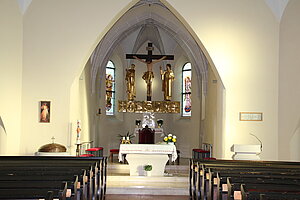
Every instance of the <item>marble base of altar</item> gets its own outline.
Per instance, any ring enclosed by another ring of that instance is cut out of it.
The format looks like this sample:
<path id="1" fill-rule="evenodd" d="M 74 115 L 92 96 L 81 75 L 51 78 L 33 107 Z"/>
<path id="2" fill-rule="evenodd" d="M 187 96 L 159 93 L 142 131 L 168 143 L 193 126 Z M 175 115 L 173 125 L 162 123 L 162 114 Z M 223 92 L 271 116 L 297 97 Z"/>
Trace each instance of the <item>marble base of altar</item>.
<path id="1" fill-rule="evenodd" d="M 147 165 L 152 165 L 151 176 L 163 176 L 166 164 L 169 160 L 169 156 L 165 154 L 164 155 L 158 154 L 160 155 L 150 154 L 127 154 L 126 156 L 126 160 L 128 161 L 130 169 L 130 176 L 144 176 L 146 175 L 146 171 L 144 170 L 144 166 Z"/>

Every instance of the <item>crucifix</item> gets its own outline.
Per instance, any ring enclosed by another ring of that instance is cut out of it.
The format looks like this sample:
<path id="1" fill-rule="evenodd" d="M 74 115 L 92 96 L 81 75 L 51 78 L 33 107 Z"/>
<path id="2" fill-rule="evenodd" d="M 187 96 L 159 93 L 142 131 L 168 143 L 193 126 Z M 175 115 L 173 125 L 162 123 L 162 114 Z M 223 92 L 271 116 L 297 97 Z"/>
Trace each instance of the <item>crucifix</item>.
<path id="1" fill-rule="evenodd" d="M 151 101 L 152 91 L 152 81 L 154 77 L 154 75 L 152 70 L 153 64 L 154 64 L 163 60 L 174 60 L 174 55 L 153 55 L 152 52 L 154 48 L 152 45 L 152 43 L 148 43 L 148 45 L 146 48 L 146 49 L 148 52 L 148 54 L 126 54 L 126 59 L 135 59 L 147 65 L 147 71 L 145 72 L 144 73 L 142 77 L 145 81 L 147 85 L 147 101 Z"/>

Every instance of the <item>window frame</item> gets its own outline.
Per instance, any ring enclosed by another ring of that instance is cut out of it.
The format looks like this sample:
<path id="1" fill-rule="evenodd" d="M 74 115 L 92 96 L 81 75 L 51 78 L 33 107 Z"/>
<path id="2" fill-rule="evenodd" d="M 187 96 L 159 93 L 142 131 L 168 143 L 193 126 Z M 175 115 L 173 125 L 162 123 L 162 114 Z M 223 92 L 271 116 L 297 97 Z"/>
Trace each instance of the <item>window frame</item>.
<path id="1" fill-rule="evenodd" d="M 112 90 L 107 90 L 106 81 L 105 84 L 105 115 L 108 116 L 114 116 L 115 114 L 115 102 L 116 86 L 116 68 L 114 62 L 111 60 L 109 60 L 106 65 L 105 72 L 105 82 L 108 73 L 107 72 L 108 68 L 109 70 L 113 70 L 113 75 Z M 106 102 L 107 96 L 107 92 L 110 92 L 112 95 L 111 101 L 112 107 L 112 112 L 108 111 L 107 110 Z M 111 62 L 113 67 L 110 67 L 109 64 Z"/>
<path id="2" fill-rule="evenodd" d="M 191 76 L 190 78 L 192 82 L 192 66 L 190 62 L 186 62 L 183 66 L 181 72 L 181 117 L 188 118 L 192 116 L 192 110 L 191 110 L 189 115 L 184 115 L 184 104 L 183 102 L 185 101 L 184 98 L 188 93 L 191 97 L 192 91 L 190 92 L 186 92 L 184 86 L 185 86 L 184 77 L 184 72 L 186 72 L 190 71 Z M 189 65 L 190 63 L 190 67 L 189 69 L 185 69 L 188 63 Z"/>

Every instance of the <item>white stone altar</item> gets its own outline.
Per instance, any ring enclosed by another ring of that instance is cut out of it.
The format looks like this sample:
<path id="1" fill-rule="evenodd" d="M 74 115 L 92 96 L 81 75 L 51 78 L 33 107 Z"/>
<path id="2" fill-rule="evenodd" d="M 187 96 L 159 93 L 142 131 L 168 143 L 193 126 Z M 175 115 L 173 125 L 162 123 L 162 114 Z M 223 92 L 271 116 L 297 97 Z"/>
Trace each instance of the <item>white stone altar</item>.
<path id="1" fill-rule="evenodd" d="M 231 147 L 231 151 L 232 151 L 235 153 L 232 158 L 235 160 L 260 160 L 259 154 L 261 153 L 261 145 L 249 145 L 239 144 L 235 144 Z"/>
<path id="2" fill-rule="evenodd" d="M 123 161 L 123 155 L 126 154 L 126 160 L 128 161 L 130 168 L 130 176 L 143 176 L 147 173 L 143 170 L 145 165 L 152 165 L 151 176 L 164 176 L 164 171 L 166 164 L 169 159 L 168 155 L 172 155 L 171 160 L 173 163 L 177 158 L 176 146 L 173 144 L 121 144 L 119 152 L 119 162 Z"/>

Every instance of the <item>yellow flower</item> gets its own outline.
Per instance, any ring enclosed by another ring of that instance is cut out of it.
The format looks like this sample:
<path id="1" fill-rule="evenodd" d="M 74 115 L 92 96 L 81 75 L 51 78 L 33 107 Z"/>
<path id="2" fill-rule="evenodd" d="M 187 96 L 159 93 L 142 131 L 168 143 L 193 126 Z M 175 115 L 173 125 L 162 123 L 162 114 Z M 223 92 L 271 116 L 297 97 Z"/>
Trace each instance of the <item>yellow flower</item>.
<path id="1" fill-rule="evenodd" d="M 170 136 L 167 138 L 170 140 L 173 138 Z"/>
<path id="2" fill-rule="evenodd" d="M 176 142 L 176 138 L 173 138 L 172 141 L 175 142 Z"/>
<path id="3" fill-rule="evenodd" d="M 166 137 L 164 137 L 164 141 L 167 141 L 169 139 Z"/>

